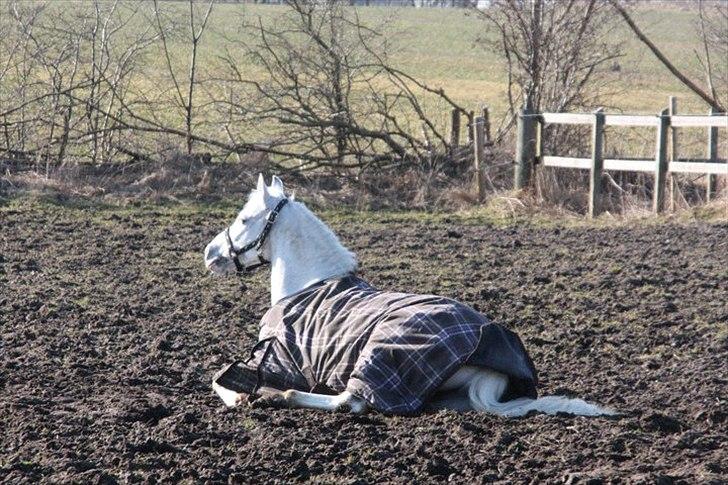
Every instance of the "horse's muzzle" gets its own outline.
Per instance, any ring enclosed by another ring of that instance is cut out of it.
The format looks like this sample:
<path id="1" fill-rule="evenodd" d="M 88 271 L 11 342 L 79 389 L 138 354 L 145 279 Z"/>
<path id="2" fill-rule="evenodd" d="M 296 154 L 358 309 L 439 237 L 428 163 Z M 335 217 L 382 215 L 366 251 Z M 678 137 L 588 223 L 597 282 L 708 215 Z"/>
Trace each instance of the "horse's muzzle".
<path id="1" fill-rule="evenodd" d="M 223 276 L 232 274 L 236 272 L 233 262 L 228 258 L 218 256 L 210 259 L 206 258 L 205 262 L 207 269 L 211 271 L 213 274 Z"/>

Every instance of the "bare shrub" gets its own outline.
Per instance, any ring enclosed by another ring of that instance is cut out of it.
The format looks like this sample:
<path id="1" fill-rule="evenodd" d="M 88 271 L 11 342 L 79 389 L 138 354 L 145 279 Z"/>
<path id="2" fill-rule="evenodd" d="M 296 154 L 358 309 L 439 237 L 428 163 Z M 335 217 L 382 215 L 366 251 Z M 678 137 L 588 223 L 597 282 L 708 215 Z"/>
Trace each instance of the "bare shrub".
<path id="1" fill-rule="evenodd" d="M 124 150 L 122 132 L 127 128 L 118 122 L 125 117 L 124 108 L 132 76 L 144 49 L 155 39 L 147 30 L 132 36 L 125 28 L 133 20 L 142 4 L 121 2 L 101 2 L 97 0 L 78 9 L 61 9 L 56 3 L 12 2 L 4 6 L 9 14 L 1 25 L 10 35 L 4 36 L 6 59 L 0 91 L 0 117 L 3 121 L 1 150 L 11 157 L 46 162 L 46 174 L 51 164 L 61 164 L 68 160 L 89 160 L 95 163 L 106 162 Z"/>
<path id="2" fill-rule="evenodd" d="M 494 0 L 490 8 L 476 11 L 485 21 L 486 29 L 496 35 L 494 40 L 484 36 L 480 42 L 486 48 L 497 52 L 504 62 L 508 79 L 507 92 L 509 107 L 506 125 L 510 124 L 526 98 L 532 110 L 538 111 L 561 112 L 569 110 L 592 109 L 597 106 L 616 80 L 615 68 L 617 60 L 622 54 L 622 46 L 614 41 L 612 34 L 616 24 L 615 17 L 609 6 L 598 0 L 568 0 L 555 2 L 539 0 Z"/>
<path id="3" fill-rule="evenodd" d="M 490 8 L 475 12 L 484 20 L 487 33 L 480 41 L 484 47 L 498 53 L 506 67 L 508 109 L 495 138 L 500 141 L 514 124 L 518 114 L 524 107 L 531 112 L 591 111 L 603 104 L 604 96 L 610 93 L 617 79 L 618 59 L 622 54 L 622 45 L 614 40 L 612 34 L 616 24 L 615 17 L 609 6 L 598 0 L 568 0 L 555 2 L 539 0 L 494 0 Z M 581 172 L 549 169 L 539 170 L 534 181 L 535 195 L 547 203 L 562 206 L 567 210 L 582 210 L 587 199 L 582 193 L 587 179 Z M 588 140 L 578 128 L 561 125 L 551 125 L 543 131 L 545 151 L 574 156 L 588 151 Z"/>
<path id="4" fill-rule="evenodd" d="M 459 109 L 441 90 L 433 89 L 392 66 L 387 55 L 389 48 L 388 37 L 376 28 L 362 23 L 354 10 L 345 8 L 345 2 L 308 2 L 291 0 L 284 15 L 267 24 L 258 19 L 246 21 L 242 28 L 255 40 L 251 42 L 233 41 L 236 46 L 225 57 L 228 69 L 227 83 L 230 88 L 227 98 L 219 99 L 221 109 L 229 113 L 236 123 L 256 130 L 253 136 L 265 141 L 259 149 L 278 156 L 282 169 L 304 170 L 323 169 L 332 172 L 369 170 L 414 164 L 429 171 L 437 171 L 449 145 L 442 128 L 432 121 L 422 98 L 434 96 Z M 238 59 L 241 55 L 262 71 L 257 75 L 240 71 Z"/>
<path id="5" fill-rule="evenodd" d="M 153 1 L 154 8 L 155 26 L 161 42 L 161 49 L 166 65 L 166 69 L 174 89 L 174 97 L 171 103 L 183 111 L 186 153 L 192 155 L 193 135 L 193 119 L 195 104 L 195 90 L 199 81 L 198 76 L 198 50 L 202 37 L 205 32 L 214 4 L 214 0 L 209 1 L 203 12 L 197 12 L 195 2 L 191 0 L 188 2 L 189 10 L 188 14 L 189 28 L 184 38 L 189 49 L 186 80 L 186 85 L 183 85 L 172 61 L 172 56 L 167 39 L 168 34 L 166 25 L 174 25 L 169 21 L 163 22 L 158 0 Z"/>
<path id="6" fill-rule="evenodd" d="M 702 53 L 696 50 L 696 55 L 703 69 L 707 85 L 712 97 L 719 105 L 724 107 L 728 106 L 728 54 L 728 2 L 716 2 L 708 4 L 703 0 L 699 0 L 699 18 L 697 27 L 701 33 L 702 47 Z"/>

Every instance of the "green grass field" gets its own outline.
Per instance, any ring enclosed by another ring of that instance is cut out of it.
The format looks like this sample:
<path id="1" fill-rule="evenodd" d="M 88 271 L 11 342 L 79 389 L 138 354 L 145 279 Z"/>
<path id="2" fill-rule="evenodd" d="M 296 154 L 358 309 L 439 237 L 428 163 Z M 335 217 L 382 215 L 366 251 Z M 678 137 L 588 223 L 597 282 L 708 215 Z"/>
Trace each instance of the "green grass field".
<path id="1" fill-rule="evenodd" d="M 495 113 L 502 113 L 505 108 L 506 76 L 504 66 L 496 55 L 477 43 L 478 38 L 491 36 L 482 20 L 460 9 L 400 9 L 370 7 L 357 9 L 361 19 L 375 25 L 385 22 L 392 33 L 393 48 L 391 55 L 396 65 L 430 85 L 442 87 L 459 102 L 474 109 L 481 103 L 491 106 Z M 615 94 L 604 99 L 607 105 L 623 111 L 653 113 L 665 107 L 669 96 L 678 96 L 682 112 L 706 112 L 704 104 L 669 73 L 647 48 L 636 39 L 626 26 L 621 25 L 612 40 L 624 43 L 625 56 L 618 61 L 621 69 L 619 81 L 614 87 Z M 698 12 L 661 7 L 649 8 L 648 4 L 634 14 L 639 25 L 681 70 L 693 74 L 696 79 L 703 80 L 694 52 L 700 46 L 695 24 Z M 215 30 L 230 32 L 234 31 L 240 15 L 259 16 L 268 22 L 282 13 L 283 8 L 276 6 L 237 5 L 225 4 L 216 6 L 211 22 Z M 215 56 L 220 39 L 214 34 L 207 38 L 204 48 L 205 57 L 209 60 Z"/>
<path id="2" fill-rule="evenodd" d="M 497 116 L 506 108 L 506 76 L 505 67 L 496 53 L 489 51 L 478 42 L 478 38 L 493 39 L 495 34 L 487 30 L 486 23 L 475 14 L 462 9 L 359 7 L 357 13 L 365 24 L 383 27 L 385 32 L 389 32 L 392 48 L 389 53 L 394 65 L 434 87 L 441 87 L 458 102 L 470 109 L 477 109 L 480 104 L 488 104 Z M 624 56 L 619 59 L 619 78 L 603 101 L 610 109 L 628 112 L 655 113 L 666 107 L 669 96 L 678 96 L 680 111 L 686 113 L 703 113 L 707 111 L 705 104 L 680 83 L 633 34 L 621 20 L 610 41 L 623 44 Z M 677 67 L 702 84 L 704 77 L 695 54 L 701 47 L 696 23 L 698 19 L 697 9 L 669 8 L 661 3 L 652 5 L 645 3 L 633 12 L 635 21 Z M 203 39 L 200 51 L 201 76 L 213 77 L 219 73 L 220 58 L 229 44 L 225 37 L 237 40 L 249 40 L 238 30 L 244 18 L 253 19 L 261 18 L 264 23 L 275 22 L 285 11 L 285 7 L 269 5 L 218 4 L 214 7 L 210 20 L 210 28 Z M 170 44 L 181 79 L 186 75 L 189 48 L 179 39 L 173 39 Z M 164 64 L 162 56 L 152 53 L 147 59 L 146 71 L 150 82 L 162 82 Z M 188 7 L 185 2 L 168 2 L 163 5 L 164 12 L 184 26 L 187 22 Z M 52 4 L 66 11 L 80 3 L 63 0 Z M 251 65 L 239 66 L 241 71 L 254 75 L 259 68 Z M 728 59 L 714 59 L 715 64 L 724 70 L 728 68 Z M 138 16 L 139 27 L 145 26 L 151 12 L 147 11 L 144 16 Z"/>

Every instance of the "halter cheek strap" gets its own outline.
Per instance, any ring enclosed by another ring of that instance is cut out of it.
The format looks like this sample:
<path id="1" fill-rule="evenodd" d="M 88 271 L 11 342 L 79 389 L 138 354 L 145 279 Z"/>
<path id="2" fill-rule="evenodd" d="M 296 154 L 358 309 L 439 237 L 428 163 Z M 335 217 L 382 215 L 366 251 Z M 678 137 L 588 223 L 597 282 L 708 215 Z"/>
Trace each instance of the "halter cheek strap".
<path id="1" fill-rule="evenodd" d="M 280 211 L 288 202 L 288 198 L 282 198 L 272 211 L 268 215 L 266 219 L 266 224 L 258 237 L 241 248 L 236 249 L 230 235 L 230 227 L 227 228 L 225 232 L 230 254 L 232 258 L 238 273 L 243 273 L 247 270 L 250 271 L 261 266 L 270 263 L 262 255 L 262 248 Z M 240 260 L 241 256 L 251 249 L 255 249 L 258 260 L 258 263 L 246 267 Z"/>
<path id="2" fill-rule="evenodd" d="M 244 252 L 242 249 L 240 251 L 235 248 L 230 235 L 230 228 L 228 227 L 225 231 L 226 236 L 229 248 L 229 251 L 235 265 L 236 269 L 238 273 L 244 272 L 245 269 L 239 259 L 240 254 Z"/>

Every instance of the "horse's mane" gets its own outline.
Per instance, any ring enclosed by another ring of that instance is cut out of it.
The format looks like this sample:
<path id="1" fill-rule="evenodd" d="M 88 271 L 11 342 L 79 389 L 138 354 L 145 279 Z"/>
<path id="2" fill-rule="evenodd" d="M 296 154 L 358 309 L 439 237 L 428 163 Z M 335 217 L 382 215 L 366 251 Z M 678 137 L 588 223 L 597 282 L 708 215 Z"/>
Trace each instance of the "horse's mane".
<path id="1" fill-rule="evenodd" d="M 289 213 L 285 215 L 287 222 L 281 225 L 282 237 L 290 242 L 297 242 L 311 248 L 315 248 L 315 253 L 309 255 L 323 267 L 328 267 L 338 275 L 356 272 L 358 266 L 357 257 L 341 243 L 335 233 L 320 219 L 301 202 L 291 200 L 289 204 Z"/>

